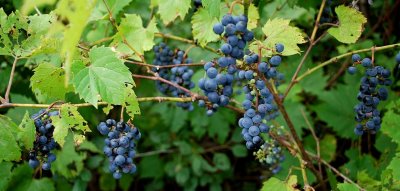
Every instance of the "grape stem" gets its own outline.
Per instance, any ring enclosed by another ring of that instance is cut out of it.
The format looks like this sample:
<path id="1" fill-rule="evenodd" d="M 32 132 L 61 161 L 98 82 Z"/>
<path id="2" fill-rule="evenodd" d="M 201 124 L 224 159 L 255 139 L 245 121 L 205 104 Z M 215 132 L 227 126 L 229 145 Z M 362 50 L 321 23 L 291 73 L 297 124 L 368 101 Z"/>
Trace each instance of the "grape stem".
<path id="1" fill-rule="evenodd" d="M 318 159 L 322 158 L 320 156 L 320 143 L 319 139 L 316 134 L 313 128 L 306 115 L 304 110 L 302 109 L 300 109 L 302 115 L 305 120 L 306 123 L 308 128 L 310 131 L 316 143 L 316 147 L 317 155 Z M 318 169 L 320 174 L 322 174 L 322 168 L 320 160 L 318 160 Z"/>
<path id="2" fill-rule="evenodd" d="M 188 67 L 197 66 L 204 66 L 204 62 L 198 63 L 197 63 L 183 64 L 185 63 L 179 64 L 163 65 L 161 66 L 149 64 L 146 64 L 141 62 L 130 60 L 125 60 L 125 62 L 132 64 L 143 66 L 157 68 L 170 68 L 182 66 L 190 66 Z"/>
<path id="3" fill-rule="evenodd" d="M 204 49 L 219 55 L 222 55 L 222 53 L 215 49 L 208 46 L 200 46 L 196 41 L 188 39 L 173 35 L 161 33 L 155 33 L 155 36 L 158 37 L 169 39 L 175 40 L 183 42 L 194 45 L 199 47 L 204 48 Z"/>
<path id="4" fill-rule="evenodd" d="M 14 59 L 12 66 L 11 72 L 10 75 L 8 84 L 4 98 L 4 100 L 2 97 L 1 102 L 1 103 L 6 104 L 4 103 L 9 103 L 9 97 L 12 84 L 15 72 L 15 70 L 16 64 L 19 58 L 15 56 Z"/>
<path id="5" fill-rule="evenodd" d="M 303 74 L 297 78 L 295 80 L 296 83 L 302 80 L 306 77 L 319 69 L 320 69 L 327 65 L 335 63 L 339 60 L 346 57 L 350 56 L 353 54 L 371 51 L 371 48 L 365 48 L 367 49 L 362 49 L 354 51 L 351 51 L 347 53 L 334 57 L 324 62 L 319 65 L 312 68 L 308 70 Z M 375 47 L 374 50 L 375 52 L 378 51 L 400 47 L 400 43 L 396 43 L 396 44 L 387 45 L 385 46 Z"/>

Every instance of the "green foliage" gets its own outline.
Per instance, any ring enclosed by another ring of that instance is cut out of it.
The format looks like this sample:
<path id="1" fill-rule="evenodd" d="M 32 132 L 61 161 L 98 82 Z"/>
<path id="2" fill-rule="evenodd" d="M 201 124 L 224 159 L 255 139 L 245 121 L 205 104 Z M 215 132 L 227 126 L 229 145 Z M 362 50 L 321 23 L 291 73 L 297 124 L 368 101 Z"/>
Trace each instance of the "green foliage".
<path id="1" fill-rule="evenodd" d="M 113 104 L 121 105 L 124 101 L 125 83 L 133 83 L 132 77 L 130 71 L 110 48 L 104 47 L 94 47 L 89 53 L 90 65 L 86 67 L 82 68 L 84 64 L 83 61 L 78 61 L 74 62 L 74 66 L 78 65 L 82 69 L 78 71 L 74 71 L 74 78 L 73 83 L 80 96 L 86 101 L 97 107 L 97 101 L 100 100 Z"/>
<path id="2" fill-rule="evenodd" d="M 162 21 L 163 21 L 164 25 L 166 25 L 173 21 L 178 17 L 179 17 L 183 20 L 188 12 L 190 7 L 191 7 L 191 1 L 189 0 L 151 0 L 152 7 L 153 6 L 158 6 L 158 14 L 159 14 Z"/>
<path id="3" fill-rule="evenodd" d="M 356 10 L 352 8 L 342 5 L 335 8 L 335 11 L 338 16 L 340 24 L 337 28 L 329 28 L 328 33 L 335 37 L 337 40 L 343 43 L 355 43 L 359 37 L 360 37 L 363 30 L 363 26 L 367 21 L 367 19 L 361 13 Z"/>
<path id="4" fill-rule="evenodd" d="M 293 175 L 289 177 L 287 181 L 282 181 L 276 178 L 271 178 L 267 181 L 263 183 L 263 188 L 262 186 L 261 191 L 267 191 L 272 189 L 276 190 L 289 191 L 299 191 L 295 187 L 297 183 L 297 176 Z"/>
<path id="5" fill-rule="evenodd" d="M 0 152 L 3 153 L 0 157 L 0 161 L 16 161 L 20 160 L 21 155 L 20 151 L 21 151 L 18 145 L 16 138 L 14 137 L 15 131 L 18 128 L 16 124 L 11 121 L 8 117 L 0 115 L 0 122 L 1 126 L 0 131 Z"/>

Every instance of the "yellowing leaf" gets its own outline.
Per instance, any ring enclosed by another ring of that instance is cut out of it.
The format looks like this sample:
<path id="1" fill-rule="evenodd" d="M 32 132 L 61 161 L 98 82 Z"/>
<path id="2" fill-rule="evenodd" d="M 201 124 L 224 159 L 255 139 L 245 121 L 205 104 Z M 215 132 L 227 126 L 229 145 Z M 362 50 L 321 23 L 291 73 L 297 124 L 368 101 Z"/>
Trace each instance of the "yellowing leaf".
<path id="1" fill-rule="evenodd" d="M 337 13 L 339 20 L 339 27 L 333 27 L 328 30 L 328 33 L 332 35 L 334 37 L 339 41 L 345 43 L 355 43 L 359 37 L 360 37 L 363 30 L 363 26 L 367 21 L 367 19 L 363 16 L 361 12 L 360 12 L 355 9 L 342 5 L 335 8 L 335 12 Z"/>
<path id="2" fill-rule="evenodd" d="M 218 21 L 216 17 L 212 17 L 208 10 L 204 8 L 201 8 L 193 15 L 191 23 L 192 23 L 192 30 L 194 39 L 198 41 L 199 42 L 201 46 L 205 46 L 207 43 L 218 40 L 219 39 L 219 35 L 215 34 L 213 31 L 213 27 Z"/>
<path id="3" fill-rule="evenodd" d="M 299 28 L 295 27 L 289 25 L 290 21 L 285 19 L 277 18 L 272 20 L 268 20 L 262 29 L 263 33 L 267 36 L 264 42 L 256 41 L 250 45 L 250 49 L 255 52 L 259 51 L 258 50 L 258 46 L 264 47 L 263 52 L 263 56 L 267 57 L 271 56 L 272 52 L 271 50 L 275 49 L 275 44 L 281 43 L 285 46 L 284 50 L 281 54 L 286 56 L 296 54 L 300 52 L 298 45 L 306 42 L 306 41 L 302 32 Z"/>
<path id="4" fill-rule="evenodd" d="M 261 189 L 261 191 L 279 190 L 280 191 L 299 191 L 299 190 L 295 188 L 297 184 L 297 176 L 295 175 L 291 175 L 287 181 L 282 181 L 277 178 L 273 177 L 272 177 L 265 182 L 264 181 L 263 186 Z"/>
<path id="5" fill-rule="evenodd" d="M 127 54 L 132 54 L 134 53 L 129 46 L 123 43 L 125 38 L 127 42 L 130 46 L 134 48 L 134 50 L 141 54 L 145 51 L 151 50 L 154 45 L 154 33 L 158 32 L 155 20 L 151 20 L 146 28 L 143 27 L 142 19 L 139 15 L 133 14 L 126 14 L 124 19 L 123 17 L 120 24 L 118 27 L 118 31 L 114 38 L 113 44 L 117 47 L 118 51 Z M 138 59 L 138 57 L 135 58 Z"/>
<path id="6" fill-rule="evenodd" d="M 72 105 L 67 104 L 63 104 L 61 107 L 59 116 L 53 116 L 51 117 L 54 127 L 55 127 L 53 135 L 56 142 L 60 144 L 61 148 L 64 145 L 65 141 L 65 137 L 68 135 L 69 129 L 78 130 L 73 134 L 76 136 L 81 138 L 83 136 L 77 136 L 82 133 L 91 132 L 90 128 L 88 127 L 87 123 L 77 110 L 78 108 Z"/>
<path id="7" fill-rule="evenodd" d="M 249 31 L 250 30 L 256 28 L 257 26 L 258 21 L 260 17 L 258 11 L 257 6 L 256 8 L 254 4 L 250 4 L 248 11 L 248 23 L 247 27 Z M 244 12 L 244 6 L 239 4 L 238 9 L 234 9 L 233 15 L 242 15 Z"/>
<path id="8" fill-rule="evenodd" d="M 65 73 L 63 68 L 57 67 L 51 64 L 47 63 L 42 63 L 34 70 L 35 72 L 33 76 L 31 78 L 31 82 L 32 90 L 38 90 L 43 94 L 47 95 L 49 97 L 58 99 L 63 100 L 65 96 L 65 95 L 71 88 L 64 88 Z"/>
<path id="9" fill-rule="evenodd" d="M 159 8 L 158 9 L 158 13 L 163 21 L 164 24 L 166 25 L 173 21 L 178 17 L 179 17 L 183 20 L 188 11 L 191 6 L 191 0 L 160 0 L 158 1 L 153 1 L 151 2 L 151 6 L 155 6 L 157 4 Z"/>
<path id="10" fill-rule="evenodd" d="M 131 85 L 128 85 L 125 90 L 125 98 L 124 105 L 122 106 L 126 107 L 126 111 L 131 118 L 133 119 L 134 117 L 134 115 L 140 114 L 140 110 L 138 101 L 134 91 L 133 90 Z"/>

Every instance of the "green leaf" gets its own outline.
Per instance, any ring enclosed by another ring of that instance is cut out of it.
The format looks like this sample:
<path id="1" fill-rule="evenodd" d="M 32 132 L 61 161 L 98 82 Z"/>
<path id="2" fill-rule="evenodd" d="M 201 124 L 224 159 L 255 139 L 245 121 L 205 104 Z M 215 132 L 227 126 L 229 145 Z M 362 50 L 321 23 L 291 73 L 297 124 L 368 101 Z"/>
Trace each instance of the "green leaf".
<path id="1" fill-rule="evenodd" d="M 230 161 L 228 157 L 225 154 L 221 153 L 216 153 L 213 158 L 213 162 L 215 165 L 215 167 L 219 169 L 224 171 L 230 169 L 231 167 Z"/>
<path id="2" fill-rule="evenodd" d="M 109 13 L 105 4 L 106 3 L 110 10 L 112 14 L 113 18 L 117 18 L 116 17 L 119 13 L 119 12 L 123 10 L 123 8 L 130 4 L 132 0 L 105 0 L 105 3 L 102 1 L 98 1 L 96 8 L 94 9 L 90 18 L 91 21 L 96 20 L 100 20 L 106 18 L 108 18 L 108 15 Z"/>
<path id="3" fill-rule="evenodd" d="M 17 136 L 19 141 L 23 143 L 21 144 L 26 148 L 24 149 L 31 150 L 29 149 L 33 148 L 33 144 L 35 140 L 36 129 L 34 123 L 34 122 L 30 117 L 28 112 L 26 112 L 24 117 L 20 125 L 19 126 L 18 131 L 19 131 Z"/>
<path id="4" fill-rule="evenodd" d="M 210 16 L 217 18 L 221 17 L 220 16 L 220 0 L 202 0 L 202 5 L 206 11 L 207 10 L 209 12 Z"/>
<path id="5" fill-rule="evenodd" d="M 345 154 L 351 160 L 348 162 L 341 168 L 342 172 L 348 172 L 347 176 L 350 178 L 356 178 L 358 173 L 359 172 L 364 171 L 370 175 L 371 177 L 375 177 L 377 172 L 377 168 L 375 159 L 370 155 L 365 155 L 367 154 L 360 155 L 358 150 L 353 148 L 346 151 Z"/>
<path id="6" fill-rule="evenodd" d="M 83 99 L 97 107 L 97 101 L 100 99 L 109 103 L 114 104 L 121 105 L 124 101 L 125 83 L 129 83 L 133 84 L 133 80 L 129 70 L 110 48 L 104 47 L 95 47 L 90 50 L 89 57 L 91 64 L 78 72 L 77 74 L 74 74 L 73 84 L 76 86 L 76 90 Z"/>
<path id="7" fill-rule="evenodd" d="M 50 5 L 57 1 L 55 0 L 24 0 L 24 4 L 23 5 L 20 9 L 22 14 L 27 15 L 33 10 L 34 10 L 35 6 L 38 7 L 45 5 Z"/>
<path id="8" fill-rule="evenodd" d="M 139 171 L 142 172 L 138 175 L 142 178 L 159 178 L 163 176 L 164 174 L 164 164 L 160 157 L 156 156 L 149 156 L 151 157 L 146 157 L 146 160 L 142 160 L 139 164 Z"/>
<path id="9" fill-rule="evenodd" d="M 127 86 L 125 89 L 125 99 L 123 107 L 127 108 L 126 109 L 126 111 L 131 118 L 132 120 L 134 117 L 134 115 L 140 115 L 140 112 L 139 103 L 136 96 L 134 91 L 133 90 L 131 86 Z"/>
<path id="10" fill-rule="evenodd" d="M 37 90 L 49 97 L 57 99 L 64 100 L 65 96 L 67 92 L 71 91 L 71 88 L 65 88 L 64 84 L 65 80 L 65 73 L 63 68 L 57 67 L 49 63 L 42 63 L 34 70 L 34 74 L 31 78 L 31 86 L 33 91 Z"/>
<path id="11" fill-rule="evenodd" d="M 0 190 L 6 190 L 5 188 L 10 180 L 12 175 L 11 171 L 13 164 L 10 162 L 0 162 L 0 169 L 3 169 L 0 172 L 0 177 L 3 177 L 0 180 Z"/>
<path id="12" fill-rule="evenodd" d="M 69 104 L 63 104 L 61 107 L 59 116 L 53 116 L 51 117 L 53 124 L 55 127 L 53 135 L 56 142 L 60 144 L 62 148 L 65 142 L 65 137 L 68 135 L 69 129 L 73 129 L 79 131 L 83 132 L 81 133 L 91 132 L 90 128 L 88 127 L 87 123 L 80 114 L 77 109 L 79 109 L 77 107 Z M 79 136 L 80 132 L 73 134 Z"/>
<path id="13" fill-rule="evenodd" d="M 328 162 L 329 162 L 334 159 L 336 152 L 337 142 L 336 137 L 330 134 L 326 134 L 321 140 L 320 138 L 320 150 L 321 158 Z M 305 139 L 306 143 L 306 148 L 314 153 L 318 153 L 316 151 L 316 143 L 314 138 L 310 135 Z"/>
<path id="14" fill-rule="evenodd" d="M 288 180 L 286 183 L 286 181 L 282 181 L 274 177 L 273 177 L 269 179 L 265 182 L 264 181 L 263 186 L 261 189 L 261 191 L 279 190 L 280 191 L 300 191 L 294 187 L 297 185 L 297 176 L 295 175 L 291 175 Z"/>
<path id="15" fill-rule="evenodd" d="M 33 108 L 28 108 L 17 107 L 9 109 L 6 115 L 7 116 L 11 118 L 15 123 L 21 123 L 21 122 L 24 117 L 26 112 L 33 113 L 37 112 L 37 109 Z M 23 95 L 10 93 L 11 100 L 12 102 L 17 103 L 24 103 L 28 104 L 30 103 L 34 103 L 35 101 Z"/>
<path id="16" fill-rule="evenodd" d="M 190 169 L 188 168 L 183 168 L 181 169 L 177 172 L 175 177 L 176 181 L 179 185 L 183 185 L 189 180 L 190 176 Z"/>
<path id="17" fill-rule="evenodd" d="M 297 44 L 302 44 L 306 42 L 306 41 L 302 32 L 299 28 L 295 27 L 289 25 L 290 21 L 285 19 L 277 18 L 272 20 L 268 20 L 262 29 L 263 32 L 267 37 L 263 42 L 255 41 L 250 45 L 250 49 L 254 52 L 258 52 L 258 47 L 261 46 L 267 49 L 263 49 L 263 56 L 268 57 L 272 55 L 272 50 L 276 49 L 274 44 L 281 43 L 285 46 L 284 50 L 281 54 L 286 56 L 295 54 L 300 53 L 300 49 Z"/>
<path id="18" fill-rule="evenodd" d="M 355 185 L 348 183 L 339 183 L 337 186 L 337 187 L 339 190 L 340 191 L 359 191 L 359 190 Z"/>
<path id="19" fill-rule="evenodd" d="M 10 118 L 6 117 L 7 116 L 0 115 L 0 153 L 2 153 L 0 156 L 0 161 L 19 161 L 21 156 L 21 151 L 15 138 L 13 134 L 14 134 L 17 128 L 18 128 L 16 124 L 12 122 Z"/>
<path id="20" fill-rule="evenodd" d="M 313 109 L 322 120 L 328 123 L 328 125 L 332 127 L 335 132 L 342 137 L 356 139 L 354 138 L 358 138 L 354 135 L 354 128 L 356 123 L 354 119 L 354 114 L 353 107 L 357 104 L 357 100 L 356 96 L 359 89 L 353 87 L 358 85 L 354 84 L 347 84 L 345 85 L 341 84 L 337 86 L 337 88 L 332 90 L 328 92 L 327 91 L 319 93 L 319 97 L 324 103 L 314 106 L 313 105 Z M 340 123 L 337 122 L 340 121 Z"/>
<path id="21" fill-rule="evenodd" d="M 183 20 L 185 16 L 188 12 L 190 7 L 191 7 L 191 0 L 161 0 L 157 1 L 152 1 L 155 3 L 159 6 L 158 11 L 158 13 L 163 21 L 164 24 L 166 25 L 173 21 L 178 17 L 179 17 Z"/>
<path id="22" fill-rule="evenodd" d="M 201 46 L 205 46 L 207 43 L 215 41 L 219 39 L 219 36 L 213 32 L 213 26 L 218 22 L 217 17 L 212 16 L 208 9 L 204 8 L 199 8 L 193 16 L 192 19 L 191 24 L 192 22 L 192 28 L 193 38 L 200 43 Z"/>
<path id="23" fill-rule="evenodd" d="M 245 146 L 241 144 L 236 144 L 238 145 L 234 145 L 232 148 L 232 152 L 235 157 L 243 157 L 247 156 L 247 150 Z"/>
<path id="24" fill-rule="evenodd" d="M 400 131 L 398 131 L 397 127 L 400 122 L 400 111 L 399 107 L 400 103 L 400 100 L 395 100 L 397 101 L 393 101 L 385 107 L 389 110 L 385 113 L 385 114 L 382 120 L 382 126 L 381 131 L 385 134 L 392 138 L 392 141 L 400 145 Z"/>
<path id="25" fill-rule="evenodd" d="M 396 153 L 396 155 L 392 160 L 388 166 L 387 169 L 392 169 L 393 171 L 393 178 L 397 180 L 400 180 L 400 171 L 398 170 L 400 167 L 400 153 L 398 153 L 400 152 Z"/>
<path id="26" fill-rule="evenodd" d="M 63 34 L 64 38 L 61 47 L 61 56 L 65 57 L 64 68 L 66 73 L 65 76 L 65 85 L 69 82 L 70 78 L 72 62 L 74 57 L 77 52 L 77 45 L 80 39 L 82 33 L 88 21 L 92 11 L 96 4 L 96 0 L 62 0 L 58 2 L 57 7 L 55 11 L 59 16 L 59 18 L 63 18 L 68 21 L 68 25 L 61 25 L 63 27 L 54 28 L 60 30 Z"/>
<path id="27" fill-rule="evenodd" d="M 121 23 L 118 27 L 118 31 L 114 37 L 112 45 L 116 46 L 118 51 L 130 55 L 134 55 L 133 59 L 139 59 L 139 58 L 132 49 L 133 48 L 137 53 L 142 54 L 146 51 L 151 50 L 155 44 L 154 41 L 154 35 L 158 30 L 156 24 L 155 19 L 150 20 L 146 28 L 143 27 L 142 19 L 139 15 L 133 14 L 125 14 L 125 17 L 121 19 Z M 124 43 L 125 39 L 129 46 Z"/>
<path id="28" fill-rule="evenodd" d="M 57 159 L 57 160 L 53 162 L 52 166 L 52 170 L 53 170 L 58 173 L 67 178 L 72 178 L 80 175 L 83 169 L 83 162 L 86 157 L 86 153 L 80 153 L 76 152 L 72 133 L 69 133 L 65 140 L 65 142 L 64 146 L 60 151 L 56 151 Z"/>
<path id="29" fill-rule="evenodd" d="M 333 27 L 328 30 L 328 33 L 332 35 L 334 37 L 339 41 L 343 43 L 355 43 L 359 37 L 360 37 L 363 30 L 363 26 L 367 21 L 367 20 L 362 13 L 353 8 L 348 7 L 343 5 L 341 5 L 337 7 L 336 6 L 335 11 L 338 16 L 339 20 L 339 27 Z"/>

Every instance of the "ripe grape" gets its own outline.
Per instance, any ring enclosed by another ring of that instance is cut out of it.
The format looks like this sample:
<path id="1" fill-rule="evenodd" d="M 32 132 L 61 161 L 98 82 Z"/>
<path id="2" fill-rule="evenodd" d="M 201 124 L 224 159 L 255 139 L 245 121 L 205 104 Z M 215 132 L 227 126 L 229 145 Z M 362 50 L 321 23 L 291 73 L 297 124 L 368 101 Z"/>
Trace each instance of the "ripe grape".
<path id="1" fill-rule="evenodd" d="M 37 168 L 42 163 L 41 169 L 46 170 L 51 170 L 51 163 L 55 161 L 57 157 L 50 151 L 55 149 L 59 145 L 55 141 L 53 137 L 54 127 L 52 124 L 51 116 L 58 116 L 60 112 L 56 111 L 49 112 L 43 109 L 30 117 L 34 120 L 36 130 L 36 134 L 33 148 L 34 149 L 30 150 L 28 163 L 31 168 Z"/>
<path id="2" fill-rule="evenodd" d="M 112 119 L 107 119 L 106 122 L 102 122 L 96 127 L 102 135 L 109 135 L 105 140 L 105 145 L 103 149 L 104 153 L 109 159 L 110 164 L 109 169 L 115 179 L 119 179 L 122 177 L 122 173 L 132 173 L 136 172 L 136 167 L 133 162 L 133 158 L 136 152 L 135 150 L 136 146 L 135 141 L 139 141 L 141 134 L 137 127 L 133 127 L 129 124 L 124 122 L 117 122 Z M 104 127 L 108 128 L 106 131 Z"/>

